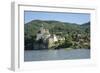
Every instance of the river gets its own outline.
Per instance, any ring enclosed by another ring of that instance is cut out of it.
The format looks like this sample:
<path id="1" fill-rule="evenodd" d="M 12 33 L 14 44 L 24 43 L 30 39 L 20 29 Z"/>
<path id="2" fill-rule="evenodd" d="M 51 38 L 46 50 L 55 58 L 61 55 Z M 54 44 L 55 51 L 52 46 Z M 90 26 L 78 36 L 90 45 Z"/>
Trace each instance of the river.
<path id="1" fill-rule="evenodd" d="M 89 59 L 90 57 L 90 49 L 74 49 L 68 50 L 60 49 L 58 50 L 36 50 L 24 51 L 24 60 L 25 62 L 30 61 L 41 61 L 54 60 L 66 60 L 71 59 L 69 60 L 78 59 Z"/>

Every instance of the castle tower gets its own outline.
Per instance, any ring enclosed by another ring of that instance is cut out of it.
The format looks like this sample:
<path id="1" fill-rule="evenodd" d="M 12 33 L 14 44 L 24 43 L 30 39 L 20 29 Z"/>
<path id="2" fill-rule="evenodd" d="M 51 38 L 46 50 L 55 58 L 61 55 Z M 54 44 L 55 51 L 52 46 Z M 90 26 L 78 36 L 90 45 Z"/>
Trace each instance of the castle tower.
<path id="1" fill-rule="evenodd" d="M 41 24 L 40 31 L 41 34 L 44 34 L 45 32 L 45 28 L 44 30 L 43 24 Z"/>

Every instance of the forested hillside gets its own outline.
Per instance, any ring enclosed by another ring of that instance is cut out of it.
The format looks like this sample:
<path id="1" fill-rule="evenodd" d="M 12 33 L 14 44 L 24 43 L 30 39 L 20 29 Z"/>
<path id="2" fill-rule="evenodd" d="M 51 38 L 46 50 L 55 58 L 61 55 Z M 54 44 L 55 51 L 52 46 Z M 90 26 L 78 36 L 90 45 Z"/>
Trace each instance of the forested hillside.
<path id="1" fill-rule="evenodd" d="M 75 49 L 80 48 L 90 49 L 90 22 L 89 22 L 82 24 L 78 25 L 80 24 L 70 23 L 57 21 L 49 20 L 51 21 L 47 20 L 49 21 L 39 20 L 34 20 L 29 22 L 25 24 L 24 25 L 24 32 L 25 46 L 24 45 L 26 51 L 27 50 L 33 50 L 34 48 L 34 44 L 36 41 L 36 35 L 42 24 L 43 24 L 43 26 L 44 28 L 49 30 L 50 34 L 54 34 L 60 36 L 60 37 L 64 37 L 65 39 L 62 44 L 61 42 L 60 41 L 56 43 L 61 44 L 57 46 L 56 45 L 55 49 L 60 48 L 62 48 L 63 45 L 63 48 L 71 48 Z"/>

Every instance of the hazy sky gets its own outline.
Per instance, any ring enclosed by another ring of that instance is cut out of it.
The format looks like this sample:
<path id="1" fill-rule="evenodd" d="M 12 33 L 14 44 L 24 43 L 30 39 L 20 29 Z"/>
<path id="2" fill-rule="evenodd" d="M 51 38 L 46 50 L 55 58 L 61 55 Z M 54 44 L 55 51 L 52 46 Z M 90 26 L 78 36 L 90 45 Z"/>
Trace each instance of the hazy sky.
<path id="1" fill-rule="evenodd" d="M 54 20 L 58 21 L 67 22 L 73 23 L 82 24 L 87 22 L 90 21 L 90 14 L 84 13 L 63 13 L 49 12 L 35 12 L 29 11 L 25 11 L 24 14 L 24 18 L 25 22 L 24 20 L 25 23 L 32 21 L 30 20 Z"/>

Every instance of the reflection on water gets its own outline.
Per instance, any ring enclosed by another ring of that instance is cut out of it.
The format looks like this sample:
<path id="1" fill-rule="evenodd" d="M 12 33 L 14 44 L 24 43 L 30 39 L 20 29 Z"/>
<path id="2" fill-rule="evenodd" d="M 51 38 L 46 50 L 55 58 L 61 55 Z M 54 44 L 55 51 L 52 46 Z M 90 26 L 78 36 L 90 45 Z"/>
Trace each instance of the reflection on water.
<path id="1" fill-rule="evenodd" d="M 53 60 L 61 60 L 74 59 L 86 59 L 90 58 L 90 50 L 88 49 L 82 49 L 68 50 L 61 49 L 59 50 L 34 50 L 28 51 L 24 51 L 24 61 L 40 61 Z"/>

